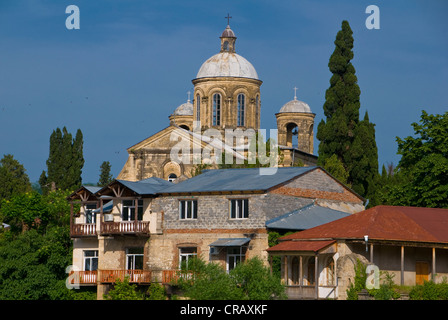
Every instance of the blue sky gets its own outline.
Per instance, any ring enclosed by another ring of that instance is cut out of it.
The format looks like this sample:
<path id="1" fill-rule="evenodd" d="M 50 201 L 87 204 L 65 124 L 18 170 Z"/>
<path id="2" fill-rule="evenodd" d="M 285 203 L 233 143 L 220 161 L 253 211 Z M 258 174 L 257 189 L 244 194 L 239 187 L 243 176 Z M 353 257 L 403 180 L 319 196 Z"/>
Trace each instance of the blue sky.
<path id="1" fill-rule="evenodd" d="M 403 137 L 414 134 L 410 123 L 419 121 L 422 109 L 435 115 L 448 111 L 448 38 L 447 1 L 438 0 L 340 1 L 194 0 L 182 1 L 111 0 L 0 0 L 0 156 L 11 154 L 24 165 L 32 183 L 38 180 L 48 158 L 49 138 L 53 130 L 65 126 L 73 135 L 79 127 L 84 134 L 84 157 L 83 182 L 98 182 L 100 163 L 110 160 L 114 177 L 119 173 L 127 158 L 127 148 L 168 126 L 168 116 L 187 99 L 187 91 L 193 90 L 192 80 L 204 61 L 219 51 L 219 37 L 227 23 L 225 17 L 229 12 L 232 17 L 230 24 L 237 37 L 236 51 L 254 65 L 263 84 L 261 88 L 262 114 L 261 129 L 276 128 L 275 113 L 294 96 L 293 87 L 298 86 L 297 97 L 308 103 L 316 116 L 316 128 L 323 116 L 323 104 L 331 75 L 328 69 L 328 60 L 334 49 L 334 40 L 343 20 L 348 20 L 354 33 L 354 63 L 361 92 L 361 118 L 367 109 L 371 122 L 375 123 L 380 165 L 391 162 L 398 163 L 396 136 Z M 76 4 L 80 10 L 80 30 L 68 30 L 65 25 L 67 5 Z M 365 25 L 367 5 L 376 4 L 380 10 L 380 30 L 368 30 Z M 315 138 L 315 155 L 319 143 Z"/>

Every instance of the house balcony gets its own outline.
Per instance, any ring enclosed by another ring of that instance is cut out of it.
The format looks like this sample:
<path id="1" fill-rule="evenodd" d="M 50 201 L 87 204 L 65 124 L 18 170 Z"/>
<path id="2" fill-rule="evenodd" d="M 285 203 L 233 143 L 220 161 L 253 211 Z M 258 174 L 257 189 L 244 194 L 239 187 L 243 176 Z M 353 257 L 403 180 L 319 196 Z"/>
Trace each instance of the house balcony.
<path id="1" fill-rule="evenodd" d="M 149 236 L 150 233 L 149 228 L 149 221 L 137 221 L 106 222 L 102 222 L 100 225 L 100 235 L 130 235 L 145 236 Z"/>
<path id="2" fill-rule="evenodd" d="M 151 271 L 147 270 L 97 270 L 95 271 L 72 271 L 70 274 L 71 284 L 88 285 L 97 285 L 99 281 L 99 283 L 106 284 L 110 284 L 114 283 L 118 280 L 122 281 L 126 278 L 128 278 L 130 283 L 141 284 L 150 284 L 152 275 Z"/>
<path id="3" fill-rule="evenodd" d="M 72 238 L 81 237 L 90 237 L 97 236 L 96 225 L 95 223 L 72 223 L 70 227 L 70 233 Z"/>

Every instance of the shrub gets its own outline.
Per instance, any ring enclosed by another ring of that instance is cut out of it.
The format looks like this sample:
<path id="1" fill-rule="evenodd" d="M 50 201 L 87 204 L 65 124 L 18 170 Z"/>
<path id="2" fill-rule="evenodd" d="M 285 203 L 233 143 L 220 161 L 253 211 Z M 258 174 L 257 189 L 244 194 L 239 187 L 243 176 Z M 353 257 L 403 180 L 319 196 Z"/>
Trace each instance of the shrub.
<path id="1" fill-rule="evenodd" d="M 437 283 L 437 284 L 432 281 L 426 281 L 421 285 L 417 285 L 410 291 L 409 296 L 411 300 L 448 300 L 448 284 L 445 280 L 441 283 Z"/>

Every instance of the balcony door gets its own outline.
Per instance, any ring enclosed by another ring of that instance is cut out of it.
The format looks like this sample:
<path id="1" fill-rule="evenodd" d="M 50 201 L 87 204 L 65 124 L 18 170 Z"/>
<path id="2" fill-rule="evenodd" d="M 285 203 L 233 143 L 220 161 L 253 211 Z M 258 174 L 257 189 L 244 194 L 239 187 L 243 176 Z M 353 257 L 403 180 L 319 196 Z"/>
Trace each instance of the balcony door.
<path id="1" fill-rule="evenodd" d="M 129 248 L 127 249 L 126 258 L 127 274 L 130 278 L 130 282 L 139 282 L 139 278 L 143 275 L 139 272 L 134 272 L 137 270 L 143 270 L 143 262 L 144 250 L 141 246 L 137 248 Z"/>
<path id="2" fill-rule="evenodd" d="M 136 210 L 135 205 L 135 200 L 123 200 L 122 205 L 122 221 L 134 221 L 135 219 L 135 214 Z M 141 221 L 143 217 L 143 200 L 138 200 L 137 209 L 137 220 Z"/>

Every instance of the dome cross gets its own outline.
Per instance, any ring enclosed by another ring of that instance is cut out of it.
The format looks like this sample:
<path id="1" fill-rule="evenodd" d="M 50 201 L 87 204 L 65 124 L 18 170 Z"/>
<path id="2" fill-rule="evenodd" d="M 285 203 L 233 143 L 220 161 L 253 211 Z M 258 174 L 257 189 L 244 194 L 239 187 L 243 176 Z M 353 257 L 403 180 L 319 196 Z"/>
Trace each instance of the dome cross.
<path id="1" fill-rule="evenodd" d="M 228 12 L 228 15 L 225 17 L 228 21 L 228 26 L 230 23 L 230 19 L 232 18 L 229 14 Z"/>

